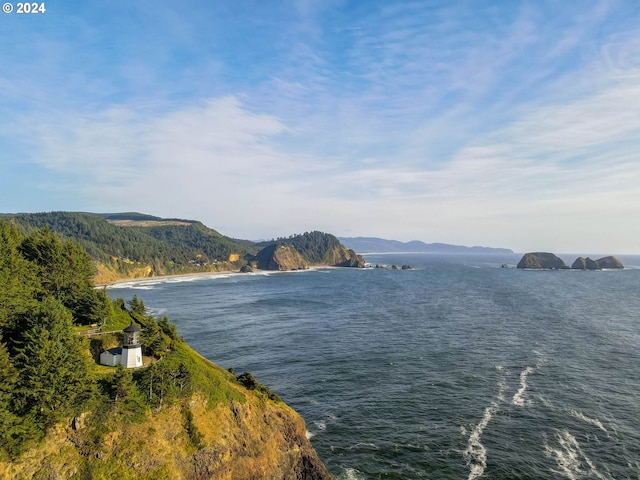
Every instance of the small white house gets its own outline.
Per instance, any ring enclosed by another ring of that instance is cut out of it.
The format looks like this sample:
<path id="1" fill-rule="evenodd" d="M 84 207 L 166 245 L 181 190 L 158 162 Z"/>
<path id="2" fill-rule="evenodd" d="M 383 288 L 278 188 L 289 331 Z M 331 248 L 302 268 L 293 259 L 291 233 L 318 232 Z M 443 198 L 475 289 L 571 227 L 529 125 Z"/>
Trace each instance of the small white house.
<path id="1" fill-rule="evenodd" d="M 105 351 L 100 354 L 100 364 L 114 367 L 121 363 L 122 353 L 122 347 L 117 347 Z"/>

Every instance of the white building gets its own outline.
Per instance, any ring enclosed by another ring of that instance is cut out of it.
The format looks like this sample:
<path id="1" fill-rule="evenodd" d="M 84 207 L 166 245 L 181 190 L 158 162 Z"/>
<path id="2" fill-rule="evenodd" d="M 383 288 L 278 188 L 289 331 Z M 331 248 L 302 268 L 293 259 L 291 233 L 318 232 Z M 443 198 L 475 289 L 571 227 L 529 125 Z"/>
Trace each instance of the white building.
<path id="1" fill-rule="evenodd" d="M 123 330 L 124 334 L 121 356 L 121 364 L 126 368 L 131 368 L 140 367 L 143 365 L 140 338 L 141 329 L 136 326 L 132 322 L 129 327 L 128 327 Z"/>
<path id="2" fill-rule="evenodd" d="M 140 338 L 141 329 L 135 326 L 132 321 L 131 325 L 123 330 L 124 337 L 122 346 L 110 349 L 105 351 L 100 354 L 100 364 L 110 366 L 116 366 L 119 364 L 126 368 L 134 368 L 143 366 Z"/>
<path id="3" fill-rule="evenodd" d="M 122 347 L 117 347 L 105 351 L 100 354 L 100 364 L 110 366 L 117 366 L 121 362 L 122 352 Z"/>

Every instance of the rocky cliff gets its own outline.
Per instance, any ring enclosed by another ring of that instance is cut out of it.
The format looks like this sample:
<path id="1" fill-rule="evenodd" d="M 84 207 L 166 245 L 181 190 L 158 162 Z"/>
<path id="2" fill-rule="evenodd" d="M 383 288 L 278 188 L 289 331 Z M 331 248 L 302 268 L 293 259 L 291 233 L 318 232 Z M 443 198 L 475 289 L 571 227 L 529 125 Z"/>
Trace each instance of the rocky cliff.
<path id="1" fill-rule="evenodd" d="M 226 379 L 221 387 L 228 390 L 228 401 L 219 401 L 214 404 L 201 393 L 197 392 L 184 401 L 146 412 L 139 419 L 115 411 L 107 416 L 90 410 L 51 429 L 44 440 L 10 462 L 0 462 L 0 478 L 8 480 L 86 478 L 104 479 L 241 480 L 281 479 L 288 480 L 329 480 L 334 478 L 327 471 L 307 439 L 305 424 L 299 415 L 285 404 L 245 388 L 234 381 L 232 376 L 212 365 Z"/>
<path id="2" fill-rule="evenodd" d="M 525 254 L 517 265 L 517 268 L 526 269 L 564 269 L 569 268 L 562 259 L 551 253 L 545 252 L 531 252 Z"/>
<path id="3" fill-rule="evenodd" d="M 257 256 L 257 268 L 265 270 L 271 270 L 284 271 L 306 269 L 309 265 L 308 263 L 292 245 L 284 244 L 273 244 L 261 250 Z"/>
<path id="4" fill-rule="evenodd" d="M 307 268 L 312 265 L 319 265 L 363 268 L 365 264 L 364 258 L 341 244 L 335 236 L 321 232 L 314 231 L 271 242 L 262 243 L 262 248 L 257 255 L 257 265 L 259 269 L 274 270 L 294 270 Z"/>

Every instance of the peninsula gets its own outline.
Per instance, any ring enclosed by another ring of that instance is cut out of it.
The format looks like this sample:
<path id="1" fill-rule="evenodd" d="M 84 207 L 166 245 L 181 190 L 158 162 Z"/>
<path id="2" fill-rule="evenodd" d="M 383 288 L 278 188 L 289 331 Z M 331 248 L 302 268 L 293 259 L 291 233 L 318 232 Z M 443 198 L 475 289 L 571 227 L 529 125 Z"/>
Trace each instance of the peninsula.
<path id="1" fill-rule="evenodd" d="M 119 213 L 103 214 L 80 212 L 49 212 L 43 213 L 1 214 L 0 218 L 16 225 L 22 233 L 28 233 L 40 228 L 45 228 L 61 236 L 78 242 L 89 254 L 96 267 L 95 284 L 108 284 L 120 280 L 182 274 L 213 272 L 246 271 L 256 268 L 271 270 L 296 270 L 318 265 L 352 267 L 364 267 L 364 258 L 345 246 L 334 236 L 328 233 L 314 231 L 261 242 L 255 242 L 227 237 L 195 220 L 163 218 L 137 213 Z"/>
<path id="2" fill-rule="evenodd" d="M 303 419 L 248 372 L 237 376 L 205 359 L 187 345 L 169 319 L 150 316 L 140 298 L 109 300 L 104 290 L 94 289 L 92 257 L 76 242 L 62 238 L 49 229 L 32 229 L 22 234 L 17 225 L 0 219 L 0 425 L 0 478 L 13 479 L 50 478 L 99 478 L 265 480 L 277 478 L 291 480 L 332 480 L 307 438 Z M 143 350 L 143 366 L 136 362 L 131 368 L 98 365 L 99 354 L 121 343 L 124 329 Z"/>

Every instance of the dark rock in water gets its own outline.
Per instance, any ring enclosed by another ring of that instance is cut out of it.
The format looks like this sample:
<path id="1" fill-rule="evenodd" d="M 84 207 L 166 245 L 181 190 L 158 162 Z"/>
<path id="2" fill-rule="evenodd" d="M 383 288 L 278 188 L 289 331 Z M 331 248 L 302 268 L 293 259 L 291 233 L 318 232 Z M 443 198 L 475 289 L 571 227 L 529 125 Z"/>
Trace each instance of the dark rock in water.
<path id="1" fill-rule="evenodd" d="M 567 269 L 569 268 L 562 259 L 551 253 L 545 252 L 531 252 L 525 254 L 517 265 L 517 268 L 532 269 Z"/>
<path id="2" fill-rule="evenodd" d="M 502 263 L 501 268 L 506 269 L 510 268 L 508 264 L 503 264 Z"/>
<path id="3" fill-rule="evenodd" d="M 253 267 L 252 269 L 251 265 L 248 264 L 243 266 L 240 269 L 240 273 L 249 273 L 253 272 Z"/>
<path id="4" fill-rule="evenodd" d="M 595 261 L 600 269 L 623 269 L 624 267 L 621 261 L 614 256 L 606 256 L 608 257 L 603 257 Z"/>
<path id="5" fill-rule="evenodd" d="M 597 260 L 593 260 L 588 257 L 586 259 L 582 257 L 578 257 L 571 267 L 573 269 L 593 270 L 608 269 L 620 269 L 624 268 L 624 267 L 620 260 L 613 256 L 607 256 Z"/>
<path id="6" fill-rule="evenodd" d="M 384 267 L 380 264 L 378 262 L 375 266 L 375 268 L 382 268 Z"/>
<path id="7" fill-rule="evenodd" d="M 409 270 L 413 268 L 411 266 L 407 264 L 403 264 L 401 268 L 403 270 Z"/>
<path id="8" fill-rule="evenodd" d="M 596 261 L 593 260 L 588 257 L 586 259 L 582 257 L 578 257 L 574 262 L 571 267 L 573 269 L 592 270 L 596 270 L 600 268 Z"/>
<path id="9" fill-rule="evenodd" d="M 398 269 L 397 265 L 393 264 L 391 265 L 391 269 L 396 270 Z"/>

